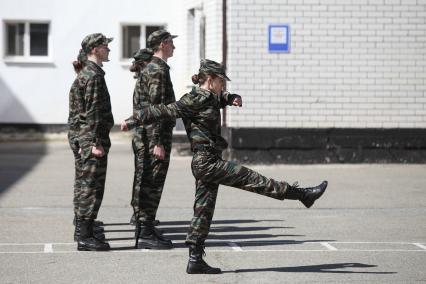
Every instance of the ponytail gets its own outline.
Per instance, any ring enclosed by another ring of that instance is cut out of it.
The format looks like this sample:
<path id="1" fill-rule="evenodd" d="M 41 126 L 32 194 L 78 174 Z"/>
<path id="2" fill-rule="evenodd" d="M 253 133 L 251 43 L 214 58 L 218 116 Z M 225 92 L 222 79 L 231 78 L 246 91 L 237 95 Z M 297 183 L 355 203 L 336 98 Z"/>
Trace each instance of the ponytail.
<path id="1" fill-rule="evenodd" d="M 73 63 L 74 70 L 77 74 L 83 69 L 85 65 L 87 60 L 87 56 L 85 52 L 81 49 L 80 50 L 77 59 L 78 60 L 73 61 L 72 65 Z"/>
<path id="2" fill-rule="evenodd" d="M 191 79 L 194 85 L 195 84 L 200 84 L 199 79 L 199 75 L 197 74 L 193 74 L 195 75 L 192 75 Z"/>
<path id="3" fill-rule="evenodd" d="M 129 69 L 130 71 L 135 73 L 134 77 L 135 79 L 139 77 L 142 70 L 145 66 L 146 65 L 144 61 L 143 60 L 139 60 L 137 61 L 133 61 L 132 64 Z"/>

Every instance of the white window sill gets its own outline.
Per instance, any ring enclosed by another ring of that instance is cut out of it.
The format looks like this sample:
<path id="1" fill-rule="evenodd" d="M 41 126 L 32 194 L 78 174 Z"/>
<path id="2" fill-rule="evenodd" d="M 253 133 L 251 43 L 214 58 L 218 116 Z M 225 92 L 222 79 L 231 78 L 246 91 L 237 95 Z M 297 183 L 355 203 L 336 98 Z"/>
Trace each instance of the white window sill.
<path id="1" fill-rule="evenodd" d="M 38 57 L 32 56 L 34 57 L 4 57 L 3 59 L 5 63 L 16 64 L 53 64 L 53 58 L 49 57 L 46 57 L 42 56 Z"/>

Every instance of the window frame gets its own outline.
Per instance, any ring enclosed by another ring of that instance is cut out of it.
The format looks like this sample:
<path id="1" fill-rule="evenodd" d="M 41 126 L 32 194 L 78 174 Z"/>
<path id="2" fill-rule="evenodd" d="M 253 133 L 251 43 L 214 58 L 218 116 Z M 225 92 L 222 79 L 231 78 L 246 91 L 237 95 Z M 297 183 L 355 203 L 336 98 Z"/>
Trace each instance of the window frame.
<path id="1" fill-rule="evenodd" d="M 52 50 L 52 40 L 51 33 L 52 25 L 50 20 L 19 20 L 15 19 L 11 20 L 10 19 L 6 19 L 2 21 L 3 27 L 3 58 L 6 63 L 53 63 Z M 47 55 L 30 55 L 30 24 L 48 24 L 47 45 Z M 8 41 L 7 24 L 24 24 L 24 32 L 23 45 L 24 55 L 7 55 Z"/>
<path id="2" fill-rule="evenodd" d="M 123 28 L 126 26 L 139 26 L 140 28 L 140 36 L 139 43 L 141 48 L 147 47 L 146 46 L 146 28 L 150 26 L 161 26 L 165 29 L 167 29 L 167 24 L 163 22 L 164 23 L 156 22 L 143 22 L 145 23 L 137 22 L 120 22 L 119 29 L 119 42 L 120 40 L 119 47 L 119 62 L 125 65 L 129 65 L 133 61 L 132 57 L 128 58 L 124 58 L 123 55 L 123 46 L 124 44 L 123 39 L 124 41 Z"/>

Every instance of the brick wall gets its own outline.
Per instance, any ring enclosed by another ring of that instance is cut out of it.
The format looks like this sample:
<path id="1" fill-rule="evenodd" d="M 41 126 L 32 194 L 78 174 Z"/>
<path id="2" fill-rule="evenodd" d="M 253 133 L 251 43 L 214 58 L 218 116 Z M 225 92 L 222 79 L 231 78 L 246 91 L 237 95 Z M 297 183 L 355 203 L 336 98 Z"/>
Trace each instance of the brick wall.
<path id="1" fill-rule="evenodd" d="M 232 80 L 228 88 L 243 95 L 244 108 L 228 110 L 228 127 L 336 128 L 426 128 L 426 0 L 240 0 L 228 0 L 228 73 Z M 289 23 L 291 28 L 291 53 L 268 53 L 267 38 L 268 24 Z"/>

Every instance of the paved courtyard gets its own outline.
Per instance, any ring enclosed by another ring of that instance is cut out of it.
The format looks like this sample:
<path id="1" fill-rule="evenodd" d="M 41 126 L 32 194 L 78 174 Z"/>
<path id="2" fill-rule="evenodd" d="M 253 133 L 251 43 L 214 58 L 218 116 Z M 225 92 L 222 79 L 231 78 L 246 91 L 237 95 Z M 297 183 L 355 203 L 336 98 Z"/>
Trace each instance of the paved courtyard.
<path id="1" fill-rule="evenodd" d="M 324 196 L 310 209 L 305 209 L 301 203 L 293 201 L 281 202 L 228 187 L 220 187 L 218 200 L 210 237 L 207 242 L 206 259 L 210 265 L 220 267 L 225 272 L 220 275 L 187 275 L 185 271 L 188 251 L 184 244 L 188 223 L 191 218 L 194 192 L 194 181 L 190 169 L 191 157 L 173 156 L 158 216 L 161 221 L 160 227 L 175 244 L 175 248 L 166 252 L 134 249 L 133 227 L 128 224 L 132 211 L 129 205 L 133 175 L 133 156 L 128 139 L 115 139 L 110 153 L 105 195 L 99 217 L 105 224 L 105 234 L 112 248 L 111 252 L 78 252 L 73 241 L 72 209 L 73 159 L 66 141 L 0 143 L 0 283 L 308 283 L 411 283 L 426 282 L 426 165 L 381 164 L 333 165 L 257 165 L 252 167 L 267 176 L 292 182 L 297 181 L 302 185 L 314 185 L 327 178 L 329 186 Z"/>

